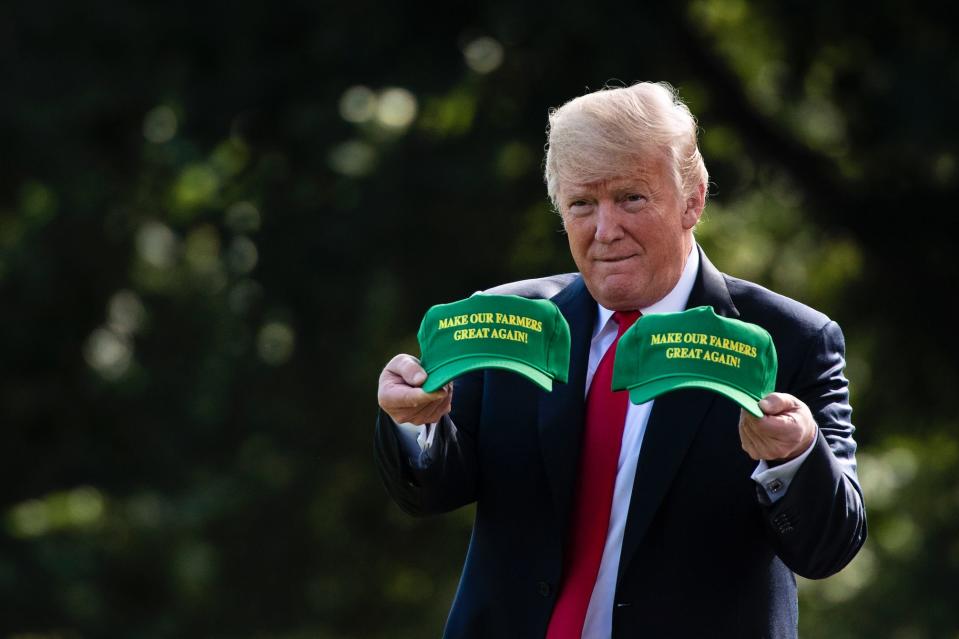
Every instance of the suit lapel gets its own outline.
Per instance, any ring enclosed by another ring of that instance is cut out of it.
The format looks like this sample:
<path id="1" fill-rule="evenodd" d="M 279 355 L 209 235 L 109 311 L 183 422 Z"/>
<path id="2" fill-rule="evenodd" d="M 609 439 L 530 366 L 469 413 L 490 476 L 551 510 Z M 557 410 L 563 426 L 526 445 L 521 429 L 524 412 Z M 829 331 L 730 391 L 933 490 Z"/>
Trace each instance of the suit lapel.
<path id="1" fill-rule="evenodd" d="M 566 318 L 570 328 L 571 346 L 568 384 L 554 383 L 553 392 L 541 394 L 538 427 L 544 465 L 552 493 L 561 539 L 564 544 L 573 496 L 576 473 L 578 466 L 585 407 L 585 378 L 593 327 L 598 306 L 589 294 L 582 277 L 578 276 L 571 284 L 552 299 Z"/>
<path id="2" fill-rule="evenodd" d="M 635 552 L 642 540 L 681 464 L 687 450 L 715 399 L 715 395 L 706 391 L 690 389 L 667 393 L 656 398 L 648 421 L 639 456 L 629 508 L 620 559 L 618 580 L 622 579 Z M 705 305 L 712 306 L 717 314 L 727 317 L 738 317 L 739 313 L 732 301 L 722 275 L 708 260 L 698 245 L 700 253 L 699 271 L 686 308 Z"/>

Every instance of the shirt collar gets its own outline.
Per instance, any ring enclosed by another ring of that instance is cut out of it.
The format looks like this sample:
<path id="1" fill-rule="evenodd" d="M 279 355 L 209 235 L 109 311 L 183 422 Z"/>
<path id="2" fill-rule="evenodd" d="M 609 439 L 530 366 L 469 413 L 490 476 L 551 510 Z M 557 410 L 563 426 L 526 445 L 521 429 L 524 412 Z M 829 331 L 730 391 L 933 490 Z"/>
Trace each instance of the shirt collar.
<path id="1" fill-rule="evenodd" d="M 697 275 L 700 260 L 696 242 L 694 241 L 687 257 L 685 266 L 679 279 L 671 291 L 657 302 L 640 310 L 643 315 L 656 313 L 679 312 L 685 310 Z M 598 304 L 598 311 L 597 323 L 593 333 L 595 337 L 607 324 L 615 311 Z"/>

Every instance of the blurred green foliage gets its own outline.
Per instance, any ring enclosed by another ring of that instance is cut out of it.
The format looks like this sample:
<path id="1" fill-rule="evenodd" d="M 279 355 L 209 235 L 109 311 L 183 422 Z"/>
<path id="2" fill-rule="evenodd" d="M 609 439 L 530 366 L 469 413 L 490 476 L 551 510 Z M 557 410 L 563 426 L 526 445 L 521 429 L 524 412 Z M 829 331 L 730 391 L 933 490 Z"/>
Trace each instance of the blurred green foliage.
<path id="1" fill-rule="evenodd" d="M 719 267 L 825 310 L 845 329 L 871 537 L 855 562 L 833 579 L 801 583 L 801 635 L 808 638 L 958 637 L 959 615 L 953 602 L 959 574 L 959 446 L 954 398 L 957 380 L 955 222 L 959 56 L 946 7 L 927 4 L 709 0 L 643 5 L 559 3 L 548 14 L 528 4 L 497 2 L 455 8 L 376 3 L 178 3 L 144 6 L 105 0 L 80 4 L 51 0 L 7 5 L 0 26 L 0 136 L 5 170 L 0 173 L 0 455 L 0 636 L 11 639 L 200 637 L 313 638 L 438 636 L 455 587 L 471 524 L 470 509 L 429 520 L 408 519 L 389 501 L 372 467 L 371 438 L 378 370 L 394 352 L 416 352 L 415 330 L 426 307 L 505 281 L 573 269 L 557 217 L 549 209 L 540 175 L 547 109 L 608 82 L 667 79 L 678 87 L 699 119 L 713 193 L 698 237 Z"/>

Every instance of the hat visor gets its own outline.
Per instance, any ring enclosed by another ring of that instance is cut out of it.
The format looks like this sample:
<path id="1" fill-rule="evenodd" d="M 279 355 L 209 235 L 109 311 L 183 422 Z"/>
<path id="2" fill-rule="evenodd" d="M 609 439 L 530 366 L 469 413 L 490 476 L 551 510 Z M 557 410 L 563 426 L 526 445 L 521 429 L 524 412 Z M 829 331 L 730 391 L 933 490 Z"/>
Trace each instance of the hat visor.
<path id="1" fill-rule="evenodd" d="M 506 370 L 520 374 L 529 379 L 547 391 L 552 391 L 552 378 L 545 373 L 524 362 L 491 356 L 470 356 L 457 359 L 440 365 L 428 373 L 427 379 L 421 388 L 427 392 L 433 392 L 454 378 L 471 371 L 490 368 Z"/>
<path id="2" fill-rule="evenodd" d="M 741 406 L 749 413 L 760 418 L 764 416 L 763 412 L 758 406 L 758 400 L 740 389 L 712 379 L 679 376 L 655 379 L 629 389 L 631 403 L 641 404 L 670 391 L 693 388 L 699 388 L 712 391 L 722 395 L 732 400 Z"/>

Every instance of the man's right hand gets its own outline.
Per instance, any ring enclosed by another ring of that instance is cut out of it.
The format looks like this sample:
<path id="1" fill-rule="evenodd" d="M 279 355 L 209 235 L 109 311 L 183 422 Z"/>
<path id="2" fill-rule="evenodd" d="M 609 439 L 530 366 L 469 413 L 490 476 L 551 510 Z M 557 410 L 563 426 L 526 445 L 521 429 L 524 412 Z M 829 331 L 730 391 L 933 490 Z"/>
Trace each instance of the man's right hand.
<path id="1" fill-rule="evenodd" d="M 408 354 L 399 354 L 392 359 L 383 370 L 379 378 L 378 395 L 379 406 L 397 423 L 412 423 L 418 425 L 436 422 L 451 409 L 453 388 L 451 383 L 431 393 L 424 392 L 421 387 L 427 376 L 418 359 Z"/>

